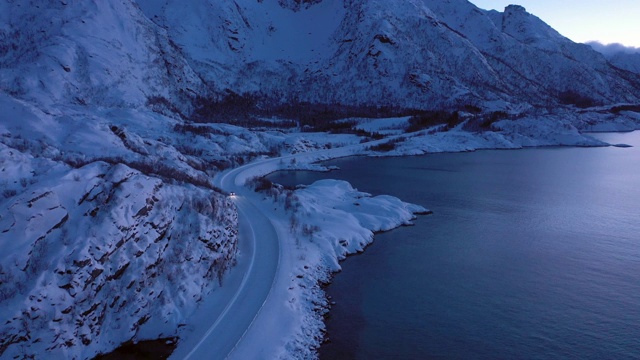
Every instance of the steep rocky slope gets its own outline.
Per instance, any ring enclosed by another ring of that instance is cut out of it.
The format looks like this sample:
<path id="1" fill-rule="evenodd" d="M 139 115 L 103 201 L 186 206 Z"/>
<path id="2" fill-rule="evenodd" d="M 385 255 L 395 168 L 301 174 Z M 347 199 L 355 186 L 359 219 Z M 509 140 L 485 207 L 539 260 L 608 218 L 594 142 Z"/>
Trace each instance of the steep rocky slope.
<path id="1" fill-rule="evenodd" d="M 232 202 L 212 186 L 210 179 L 218 170 L 268 150 L 269 138 L 229 125 L 190 126 L 157 114 L 124 109 L 104 109 L 85 106 L 50 106 L 47 113 L 26 102 L 0 94 L 0 228 L 0 358 L 26 357 L 47 354 L 47 358 L 88 358 L 116 347 L 124 341 L 175 335 L 178 328 L 193 311 L 202 297 L 217 289 L 226 270 L 234 264 L 237 244 L 237 212 Z"/>
<path id="2" fill-rule="evenodd" d="M 305 101 L 323 103 L 390 105 L 418 108 L 454 107 L 511 103 L 527 103 L 544 106 L 573 101 L 572 97 L 588 97 L 594 103 L 636 102 L 640 86 L 640 76 L 612 65 L 602 56 L 586 45 L 573 43 L 520 6 L 508 6 L 503 13 L 482 10 L 465 0 L 412 0 L 399 2 L 351 0 L 327 0 L 315 2 L 286 2 L 238 0 L 233 2 L 197 1 L 185 6 L 182 2 L 171 0 L 161 2 L 137 0 L 144 12 L 167 32 L 180 47 L 190 63 L 214 88 L 242 93 L 257 93 L 274 101 Z"/>
<path id="3" fill-rule="evenodd" d="M 60 2 L 54 4 L 37 0 L 20 0 L 1 4 L 0 84 L 5 91 L 17 97 L 50 105 L 61 102 L 126 107 L 146 106 L 162 112 L 191 116 L 199 98 L 217 102 L 229 93 L 251 94 L 264 104 L 300 102 L 351 105 L 392 105 L 397 107 L 427 109 L 473 105 L 487 108 L 525 103 L 541 106 L 552 106 L 586 96 L 594 104 L 638 102 L 640 76 L 627 67 L 614 66 L 603 56 L 586 45 L 573 43 L 520 6 L 509 6 L 502 12 L 481 10 L 466 0 L 415 0 L 392 2 L 380 0 L 264 1 L 243 0 L 225 1 L 201 0 L 186 2 L 171 0 Z"/>
<path id="4" fill-rule="evenodd" d="M 131 1 L 66 1 L 18 0 L 0 3 L 0 89 L 17 97 L 48 106 L 61 103 L 85 104 L 124 107 L 138 107 L 155 98 L 171 99 L 171 104 L 188 111 L 189 98 L 206 91 L 197 74 L 192 71 L 181 56 L 179 51 L 162 30 L 144 16 L 136 4 Z"/>
<path id="5" fill-rule="evenodd" d="M 564 37 L 537 17 L 526 12 L 525 8 L 515 5 L 508 6 L 503 13 L 482 11 L 462 6 L 466 1 L 456 0 L 447 3 L 459 3 L 462 10 L 452 13 L 440 2 L 433 0 L 427 0 L 426 3 L 454 29 L 470 40 L 481 52 L 491 66 L 508 86 L 509 92 L 524 100 L 528 97 L 551 103 L 558 100 L 562 93 L 572 93 L 591 97 L 596 101 L 607 103 L 629 101 L 637 101 L 639 83 L 637 75 L 619 69 L 607 62 L 605 58 L 585 44 L 577 44 Z"/>
<path id="6" fill-rule="evenodd" d="M 4 203 L 1 218 L 2 263 L 0 293 L 2 304 L 0 334 L 0 356 L 39 356 L 46 353 L 53 358 L 89 357 L 137 336 L 146 323 L 155 328 L 150 332 L 170 334 L 203 295 L 215 287 L 235 259 L 237 216 L 229 201 L 203 189 L 175 185 L 144 175 L 123 165 L 112 166 L 99 162 L 74 170 L 52 168 L 47 180 L 26 187 L 23 193 Z"/>

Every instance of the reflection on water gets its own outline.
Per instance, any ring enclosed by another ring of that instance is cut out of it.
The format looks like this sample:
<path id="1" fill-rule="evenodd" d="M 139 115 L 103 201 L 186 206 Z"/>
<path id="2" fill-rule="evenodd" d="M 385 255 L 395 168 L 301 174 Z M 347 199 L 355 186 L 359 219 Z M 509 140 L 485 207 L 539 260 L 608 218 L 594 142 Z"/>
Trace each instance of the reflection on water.
<path id="1" fill-rule="evenodd" d="M 640 358 L 640 178 L 640 132 L 622 134 L 599 134 L 604 141 L 633 144 L 635 148 L 553 148 L 432 155 L 401 158 L 351 158 L 329 162 L 342 170 L 330 173 L 290 172 L 271 175 L 271 180 L 287 184 L 309 183 L 317 179 L 330 177 L 348 180 L 359 190 L 377 194 L 391 194 L 434 210 L 434 215 L 419 218 L 415 227 L 403 228 L 377 236 L 374 244 L 363 255 L 347 260 L 327 291 L 337 302 L 327 323 L 331 342 L 321 348 L 321 358 L 396 359 L 437 358 L 599 358 Z"/>

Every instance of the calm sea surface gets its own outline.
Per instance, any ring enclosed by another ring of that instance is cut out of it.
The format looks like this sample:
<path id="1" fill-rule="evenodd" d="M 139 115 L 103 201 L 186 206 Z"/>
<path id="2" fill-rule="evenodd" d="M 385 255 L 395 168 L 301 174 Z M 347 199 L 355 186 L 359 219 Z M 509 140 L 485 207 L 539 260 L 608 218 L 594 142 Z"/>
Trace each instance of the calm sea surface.
<path id="1" fill-rule="evenodd" d="M 420 217 L 414 227 L 406 227 L 376 236 L 375 243 L 362 255 L 350 257 L 327 290 L 336 303 L 327 324 L 331 342 L 321 347 L 321 359 L 550 359 L 640 359 L 640 132 L 621 134 L 601 134 L 596 136 L 606 141 L 631 144 L 635 148 L 552 148 L 431 155 L 400 158 L 349 158 L 328 162 L 342 169 L 333 173 L 287 172 L 273 174 L 269 179 L 285 184 L 306 184 L 327 177 L 349 180 L 359 190 L 376 194 L 390 194 L 434 210 L 434 215 Z"/>

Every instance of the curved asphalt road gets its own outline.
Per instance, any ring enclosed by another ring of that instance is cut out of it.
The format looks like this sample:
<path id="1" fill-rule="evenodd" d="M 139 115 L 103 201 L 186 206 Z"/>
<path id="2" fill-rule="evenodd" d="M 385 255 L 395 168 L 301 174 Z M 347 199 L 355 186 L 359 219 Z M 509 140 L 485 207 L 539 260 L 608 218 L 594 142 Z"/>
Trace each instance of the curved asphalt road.
<path id="1" fill-rule="evenodd" d="M 267 216 L 250 201 L 251 191 L 244 186 L 244 181 L 252 175 L 252 167 L 261 171 L 256 172 L 262 174 L 277 170 L 280 162 L 298 157 L 298 155 L 288 155 L 278 158 L 266 159 L 251 163 L 218 175 L 214 180 L 215 185 L 224 190 L 236 194 L 233 198 L 239 213 L 239 248 L 241 253 L 238 259 L 238 264 L 226 277 L 228 282 L 213 302 L 215 306 L 209 308 L 212 325 L 198 338 L 185 339 L 184 347 L 179 347 L 171 358 L 182 358 L 186 360 L 215 359 L 225 359 L 229 357 L 251 327 L 267 300 L 274 283 L 280 262 L 280 244 L 275 228 Z M 353 155 L 345 150 L 360 149 L 389 139 L 383 139 L 370 142 L 314 152 L 315 156 L 308 157 L 306 161 L 311 162 L 334 157 Z M 241 281 L 239 275 L 243 276 Z"/>
<path id="2" fill-rule="evenodd" d="M 248 190 L 236 184 L 236 175 L 257 164 L 253 163 L 222 174 L 215 179 L 216 185 L 227 191 L 237 193 L 233 198 L 239 213 L 239 238 L 240 248 L 245 264 L 238 264 L 245 271 L 242 280 L 235 293 L 231 295 L 226 306 L 218 313 L 210 313 L 212 324 L 184 358 L 189 360 L 212 359 L 224 359 L 228 357 L 242 340 L 258 315 L 270 292 L 278 269 L 280 254 L 279 240 L 271 221 L 248 199 L 244 195 Z"/>

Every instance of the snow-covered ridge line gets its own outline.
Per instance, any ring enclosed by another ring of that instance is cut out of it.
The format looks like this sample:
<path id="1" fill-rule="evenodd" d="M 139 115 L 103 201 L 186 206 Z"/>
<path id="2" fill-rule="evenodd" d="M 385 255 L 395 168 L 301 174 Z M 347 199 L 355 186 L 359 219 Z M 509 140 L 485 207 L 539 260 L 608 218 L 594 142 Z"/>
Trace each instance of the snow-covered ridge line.
<path id="1" fill-rule="evenodd" d="M 485 109 L 497 105 L 503 108 L 524 103 L 546 106 L 584 98 L 596 103 L 606 104 L 619 101 L 637 102 L 640 79 L 637 73 L 621 70 L 587 45 L 574 43 L 520 6 L 509 6 L 502 12 L 481 10 L 468 1 L 412 0 L 393 2 L 382 0 L 265 1 L 241 0 L 234 2 L 194 1 L 185 6 L 183 1 L 165 0 L 160 7 L 157 1 L 137 0 L 147 17 L 166 30 L 169 38 L 179 45 L 190 66 L 218 91 L 231 90 L 239 94 L 251 94 L 275 102 L 305 101 L 317 104 L 381 104 L 420 109 L 477 105 Z"/>
<path id="2" fill-rule="evenodd" d="M 639 72 L 621 70 L 587 45 L 573 43 L 521 7 L 509 7 L 503 12 L 481 10 L 468 1 L 408 0 L 400 3 L 383 0 L 262 1 L 248 0 L 227 1 L 197 0 L 187 2 L 176 0 L 144 0 L 65 2 L 37 2 L 16 0 L 0 3 L 0 88 L 13 96 L 45 107 L 68 104 L 150 109 L 177 117 L 210 119 L 222 116 L 222 112 L 207 112 L 207 106 L 219 105 L 226 95 L 246 94 L 263 106 L 304 102 L 327 105 L 368 106 L 388 105 L 408 109 L 462 108 L 467 105 L 505 109 L 524 104 L 552 106 L 584 100 L 596 104 L 639 101 L 640 77 Z"/>

